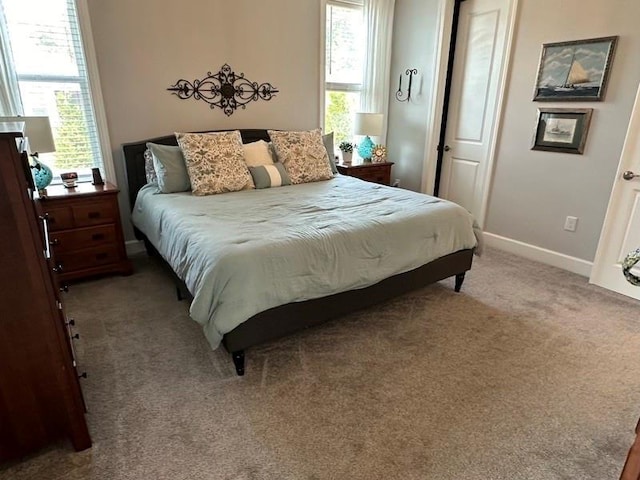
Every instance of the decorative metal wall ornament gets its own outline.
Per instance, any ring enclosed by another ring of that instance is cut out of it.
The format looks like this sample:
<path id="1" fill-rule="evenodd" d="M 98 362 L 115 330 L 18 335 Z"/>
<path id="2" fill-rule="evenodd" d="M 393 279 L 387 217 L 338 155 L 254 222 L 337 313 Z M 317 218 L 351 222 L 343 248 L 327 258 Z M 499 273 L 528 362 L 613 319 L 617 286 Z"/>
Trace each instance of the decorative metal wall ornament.
<path id="1" fill-rule="evenodd" d="M 268 101 L 280 91 L 269 83 L 262 83 L 252 82 L 244 78 L 244 73 L 236 74 L 228 64 L 224 64 L 216 75 L 208 71 L 206 77 L 200 80 L 196 79 L 192 82 L 181 78 L 173 85 L 166 89 L 185 101 L 192 97 L 196 100 L 202 100 L 209 104 L 211 109 L 218 107 L 222 109 L 227 116 L 232 115 L 234 111 L 240 107 L 244 110 L 249 102 L 256 101 L 260 99 Z"/>
<path id="2" fill-rule="evenodd" d="M 405 75 L 409 76 L 408 88 L 404 94 L 402 91 L 402 74 L 400 74 L 399 80 L 399 84 L 398 89 L 395 94 L 397 100 L 402 102 L 406 101 L 410 101 L 411 96 L 412 82 L 413 75 L 417 75 L 418 71 L 414 68 L 415 69 L 406 69 Z"/>

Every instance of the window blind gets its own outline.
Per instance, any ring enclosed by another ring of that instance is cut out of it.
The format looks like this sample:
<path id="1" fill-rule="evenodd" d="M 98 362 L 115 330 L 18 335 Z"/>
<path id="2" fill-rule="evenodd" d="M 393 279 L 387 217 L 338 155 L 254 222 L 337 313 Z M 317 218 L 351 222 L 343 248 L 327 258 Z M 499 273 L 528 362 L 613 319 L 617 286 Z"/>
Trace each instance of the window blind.
<path id="1" fill-rule="evenodd" d="M 88 175 L 91 167 L 103 167 L 99 137 L 96 123 L 78 17 L 74 0 L 0 0 L 0 6 L 4 9 L 9 40 L 25 116 L 49 116 L 57 152 L 43 155 L 41 159 L 52 167 L 56 173 L 72 170 Z"/>

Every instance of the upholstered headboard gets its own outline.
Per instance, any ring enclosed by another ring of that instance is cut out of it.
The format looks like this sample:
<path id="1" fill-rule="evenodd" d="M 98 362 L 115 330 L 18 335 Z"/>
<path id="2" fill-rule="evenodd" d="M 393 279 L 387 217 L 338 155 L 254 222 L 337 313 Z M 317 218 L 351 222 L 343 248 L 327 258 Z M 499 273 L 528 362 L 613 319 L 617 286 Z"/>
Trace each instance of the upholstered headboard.
<path id="1" fill-rule="evenodd" d="M 168 145 L 177 145 L 177 141 L 174 135 L 153 138 L 137 142 L 129 143 L 123 145 L 127 179 L 129 194 L 130 208 L 133 209 L 138 191 L 147 183 L 145 171 L 145 165 L 144 154 L 147 142 Z M 266 130 L 260 129 L 239 129 L 244 144 L 261 140 L 270 141 L 270 138 Z M 210 132 L 231 131 L 229 130 L 211 130 Z"/>

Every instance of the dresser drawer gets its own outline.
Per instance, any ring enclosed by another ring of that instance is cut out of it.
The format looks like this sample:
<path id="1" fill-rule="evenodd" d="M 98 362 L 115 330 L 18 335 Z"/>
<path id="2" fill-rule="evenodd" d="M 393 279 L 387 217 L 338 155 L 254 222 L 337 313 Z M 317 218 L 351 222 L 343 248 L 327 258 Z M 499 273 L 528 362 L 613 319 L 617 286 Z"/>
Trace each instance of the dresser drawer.
<path id="1" fill-rule="evenodd" d="M 103 225 L 92 227 L 86 227 L 57 233 L 51 236 L 50 240 L 53 246 L 56 258 L 62 253 L 109 244 L 115 244 L 117 241 L 117 230 L 114 223 L 109 225 Z"/>
<path id="2" fill-rule="evenodd" d="M 48 216 L 48 225 L 51 232 L 73 228 L 74 225 L 73 214 L 71 207 L 54 207 L 48 208 L 46 205 L 44 209 Z"/>
<path id="3" fill-rule="evenodd" d="M 107 198 L 96 201 L 79 203 L 71 206 L 75 227 L 81 227 L 104 224 L 111 223 L 115 223 L 117 215 L 116 205 L 110 198 Z"/>
<path id="4" fill-rule="evenodd" d="M 57 261 L 63 266 L 63 273 L 67 273 L 75 271 L 118 262 L 121 260 L 119 255 L 118 246 L 114 244 L 107 244 L 99 247 L 62 253 L 56 255 Z"/>

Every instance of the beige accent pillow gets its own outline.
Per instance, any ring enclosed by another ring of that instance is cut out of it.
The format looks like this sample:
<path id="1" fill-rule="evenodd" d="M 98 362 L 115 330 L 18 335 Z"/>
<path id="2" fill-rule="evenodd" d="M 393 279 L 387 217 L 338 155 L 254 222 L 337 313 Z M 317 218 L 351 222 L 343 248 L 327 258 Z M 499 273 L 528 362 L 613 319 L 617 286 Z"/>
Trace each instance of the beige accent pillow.
<path id="1" fill-rule="evenodd" d="M 323 180 L 327 180 L 333 177 L 326 148 L 324 145 L 320 128 L 308 131 L 279 131 L 267 130 L 273 145 L 278 159 L 284 166 L 293 184 L 298 184 Z"/>
<path id="2" fill-rule="evenodd" d="M 263 140 L 257 141 L 243 145 L 244 159 L 248 167 L 255 167 L 267 165 L 272 165 L 274 163 L 268 143 Z"/>
<path id="3" fill-rule="evenodd" d="M 237 191 L 254 187 L 253 181 L 244 159 L 241 136 L 239 131 L 200 134 L 190 133 L 175 133 L 177 140 L 183 152 L 192 187 L 192 193 L 198 196 Z"/>

